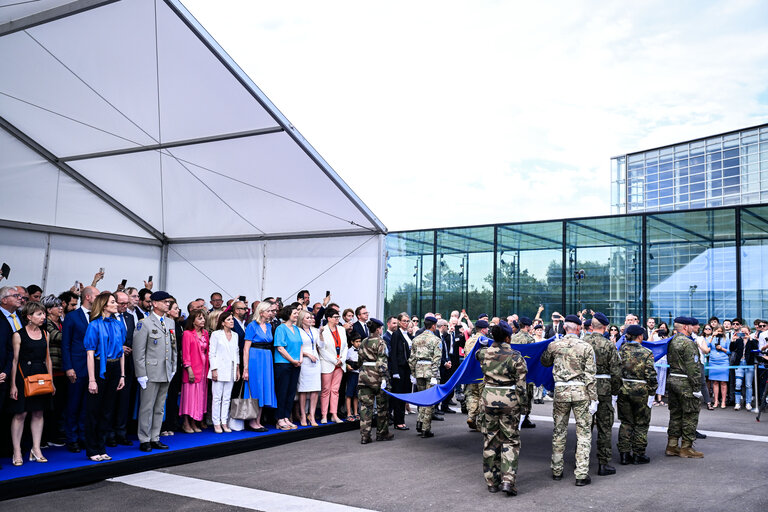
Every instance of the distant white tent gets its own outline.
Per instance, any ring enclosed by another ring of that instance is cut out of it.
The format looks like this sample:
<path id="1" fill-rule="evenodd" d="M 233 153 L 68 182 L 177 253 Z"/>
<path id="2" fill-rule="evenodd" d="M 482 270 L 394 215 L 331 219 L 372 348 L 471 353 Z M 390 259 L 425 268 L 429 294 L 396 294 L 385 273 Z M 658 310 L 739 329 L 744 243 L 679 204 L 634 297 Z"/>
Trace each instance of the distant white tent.
<path id="1" fill-rule="evenodd" d="M 136 286 L 153 274 L 158 287 L 170 289 L 183 302 L 218 289 L 228 296 L 244 294 L 253 299 L 269 295 L 286 297 L 308 287 L 316 300 L 329 289 L 340 304 L 366 304 L 376 312 L 382 309 L 382 280 L 383 236 L 387 229 L 237 65 L 177 0 L 73 1 L 40 0 L 35 2 L 0 2 L 0 258 L 12 266 L 11 282 L 19 284 L 42 283 L 47 292 L 69 289 L 75 279 L 88 280 L 99 267 L 106 267 L 105 288 L 112 289 L 123 277 Z"/>

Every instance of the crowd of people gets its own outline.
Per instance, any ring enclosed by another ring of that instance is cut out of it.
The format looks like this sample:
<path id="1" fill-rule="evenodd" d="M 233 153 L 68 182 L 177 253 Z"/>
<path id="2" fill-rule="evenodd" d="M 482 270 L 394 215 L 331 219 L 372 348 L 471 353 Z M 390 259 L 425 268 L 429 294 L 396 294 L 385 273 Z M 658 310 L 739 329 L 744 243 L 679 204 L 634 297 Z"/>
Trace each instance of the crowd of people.
<path id="1" fill-rule="evenodd" d="M 93 461 L 111 460 L 108 447 L 131 446 L 134 432 L 142 451 L 165 450 L 170 435 L 208 430 L 223 434 L 239 427 L 265 433 L 271 424 L 281 431 L 361 419 L 361 443 L 368 444 L 375 426 L 377 440 L 392 440 L 389 429 L 408 431 L 405 415 L 416 412 L 406 403 L 382 392 L 409 393 L 447 382 L 476 343 L 483 346 L 475 352 L 486 376 L 485 383 L 459 386 L 434 407 L 419 407 L 416 430 L 423 439 L 435 436 L 431 425 L 460 405 L 470 428 L 486 433 L 484 464 L 489 490 L 500 487 L 512 496 L 519 440 L 508 426 L 522 418 L 522 428 L 536 428 L 529 416 L 532 404 L 554 401 L 553 477 L 562 477 L 562 456 L 568 415 L 596 417 L 600 475 L 613 474 L 610 432 L 615 410 L 623 422 L 619 438 L 620 463 L 645 463 L 644 443 L 651 409 L 669 404 L 671 417 L 681 407 L 680 376 L 697 378 L 698 386 L 690 391 L 710 409 L 730 407 L 756 411 L 760 389 L 754 389 L 754 364 L 766 360 L 768 322 L 756 319 L 753 330 L 740 319 L 722 320 L 713 317 L 700 328 L 695 320 L 680 316 L 670 325 L 650 318 L 643 329 L 636 315 L 627 315 L 623 326 L 611 325 L 605 315 L 585 310 L 566 317 L 553 311 L 550 324 L 541 319 L 542 306 L 533 319 L 513 314 L 503 319 L 480 314 L 473 322 L 465 311 L 417 316 L 404 312 L 381 320 L 371 318 L 365 305 L 343 309 L 328 295 L 314 303 L 305 289 L 289 305 L 272 296 L 248 303 L 243 295 L 226 301 L 220 292 L 190 302 L 183 308 L 169 292 L 154 291 L 151 280 L 140 289 L 119 284 L 114 292 L 98 290 L 101 271 L 90 285 L 47 296 L 39 286 L 3 286 L 0 293 L 0 410 L 8 414 L 13 466 L 24 464 L 22 445 L 30 447 L 29 461 L 46 462 L 43 447 L 60 445 Z M 555 367 L 555 390 L 524 384 L 522 360 L 501 361 L 511 357 L 506 345 L 534 343 L 554 338 L 541 362 Z M 693 342 L 683 348 L 694 351 L 698 370 L 679 370 L 682 361 L 670 342 L 670 354 L 655 362 L 640 348 L 639 341 L 675 339 L 683 334 Z M 557 359 L 575 352 L 594 366 L 565 377 Z M 231 417 L 232 398 L 248 400 L 255 405 L 246 416 Z M 577 486 L 588 480 L 581 438 L 577 468 Z M 678 435 L 685 443 L 690 421 L 676 416 Z M 696 454 L 691 445 L 669 446 L 668 452 Z M 575 377 L 592 371 L 592 387 Z M 629 368 L 622 361 L 640 361 Z"/>

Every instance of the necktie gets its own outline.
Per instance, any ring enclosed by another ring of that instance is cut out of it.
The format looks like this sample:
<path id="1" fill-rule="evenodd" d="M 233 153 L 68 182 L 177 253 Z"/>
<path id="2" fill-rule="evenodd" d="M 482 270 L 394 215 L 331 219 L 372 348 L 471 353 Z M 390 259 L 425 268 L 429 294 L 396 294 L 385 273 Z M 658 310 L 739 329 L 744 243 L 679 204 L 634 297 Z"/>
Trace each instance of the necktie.
<path id="1" fill-rule="evenodd" d="M 369 330 L 366 324 L 363 324 L 364 330 L 366 334 L 366 337 L 370 336 L 369 335 Z"/>
<path id="2" fill-rule="evenodd" d="M 125 321 L 124 315 L 120 313 L 119 312 L 118 316 L 120 320 L 126 328 L 127 330 L 127 325 Z"/>
<path id="3" fill-rule="evenodd" d="M 15 313 L 11 313 L 11 315 L 10 315 L 13 320 L 15 331 L 17 331 L 21 329 L 21 325 L 20 325 L 16 315 Z"/>

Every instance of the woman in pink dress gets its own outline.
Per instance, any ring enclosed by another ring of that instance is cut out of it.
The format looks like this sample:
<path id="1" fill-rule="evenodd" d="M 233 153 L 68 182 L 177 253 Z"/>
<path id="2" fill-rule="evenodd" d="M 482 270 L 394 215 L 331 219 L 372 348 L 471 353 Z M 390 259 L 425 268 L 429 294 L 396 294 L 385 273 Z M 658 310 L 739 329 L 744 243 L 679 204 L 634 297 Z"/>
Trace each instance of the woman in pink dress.
<path id="1" fill-rule="evenodd" d="M 183 366 L 180 415 L 184 417 L 182 429 L 185 433 L 202 432 L 200 423 L 207 411 L 207 387 L 209 334 L 204 328 L 206 321 L 206 316 L 204 310 L 193 310 L 186 322 L 185 329 L 182 340 L 182 356 Z"/>

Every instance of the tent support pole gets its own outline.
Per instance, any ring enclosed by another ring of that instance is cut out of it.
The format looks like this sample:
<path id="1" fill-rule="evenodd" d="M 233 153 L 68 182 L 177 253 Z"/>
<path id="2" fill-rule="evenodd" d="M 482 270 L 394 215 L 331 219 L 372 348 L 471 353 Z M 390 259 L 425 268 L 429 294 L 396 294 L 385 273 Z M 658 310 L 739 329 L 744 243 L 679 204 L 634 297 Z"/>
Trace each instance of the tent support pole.
<path id="1" fill-rule="evenodd" d="M 46 290 L 48 275 L 50 257 L 51 241 L 51 234 L 47 232 L 46 237 L 46 250 L 44 260 L 41 282 L 41 289 Z"/>
<path id="2" fill-rule="evenodd" d="M 158 290 L 165 290 L 167 286 L 168 262 L 168 251 L 169 245 L 167 241 L 164 241 L 161 247 L 160 274 L 159 272 L 159 286 Z"/>

